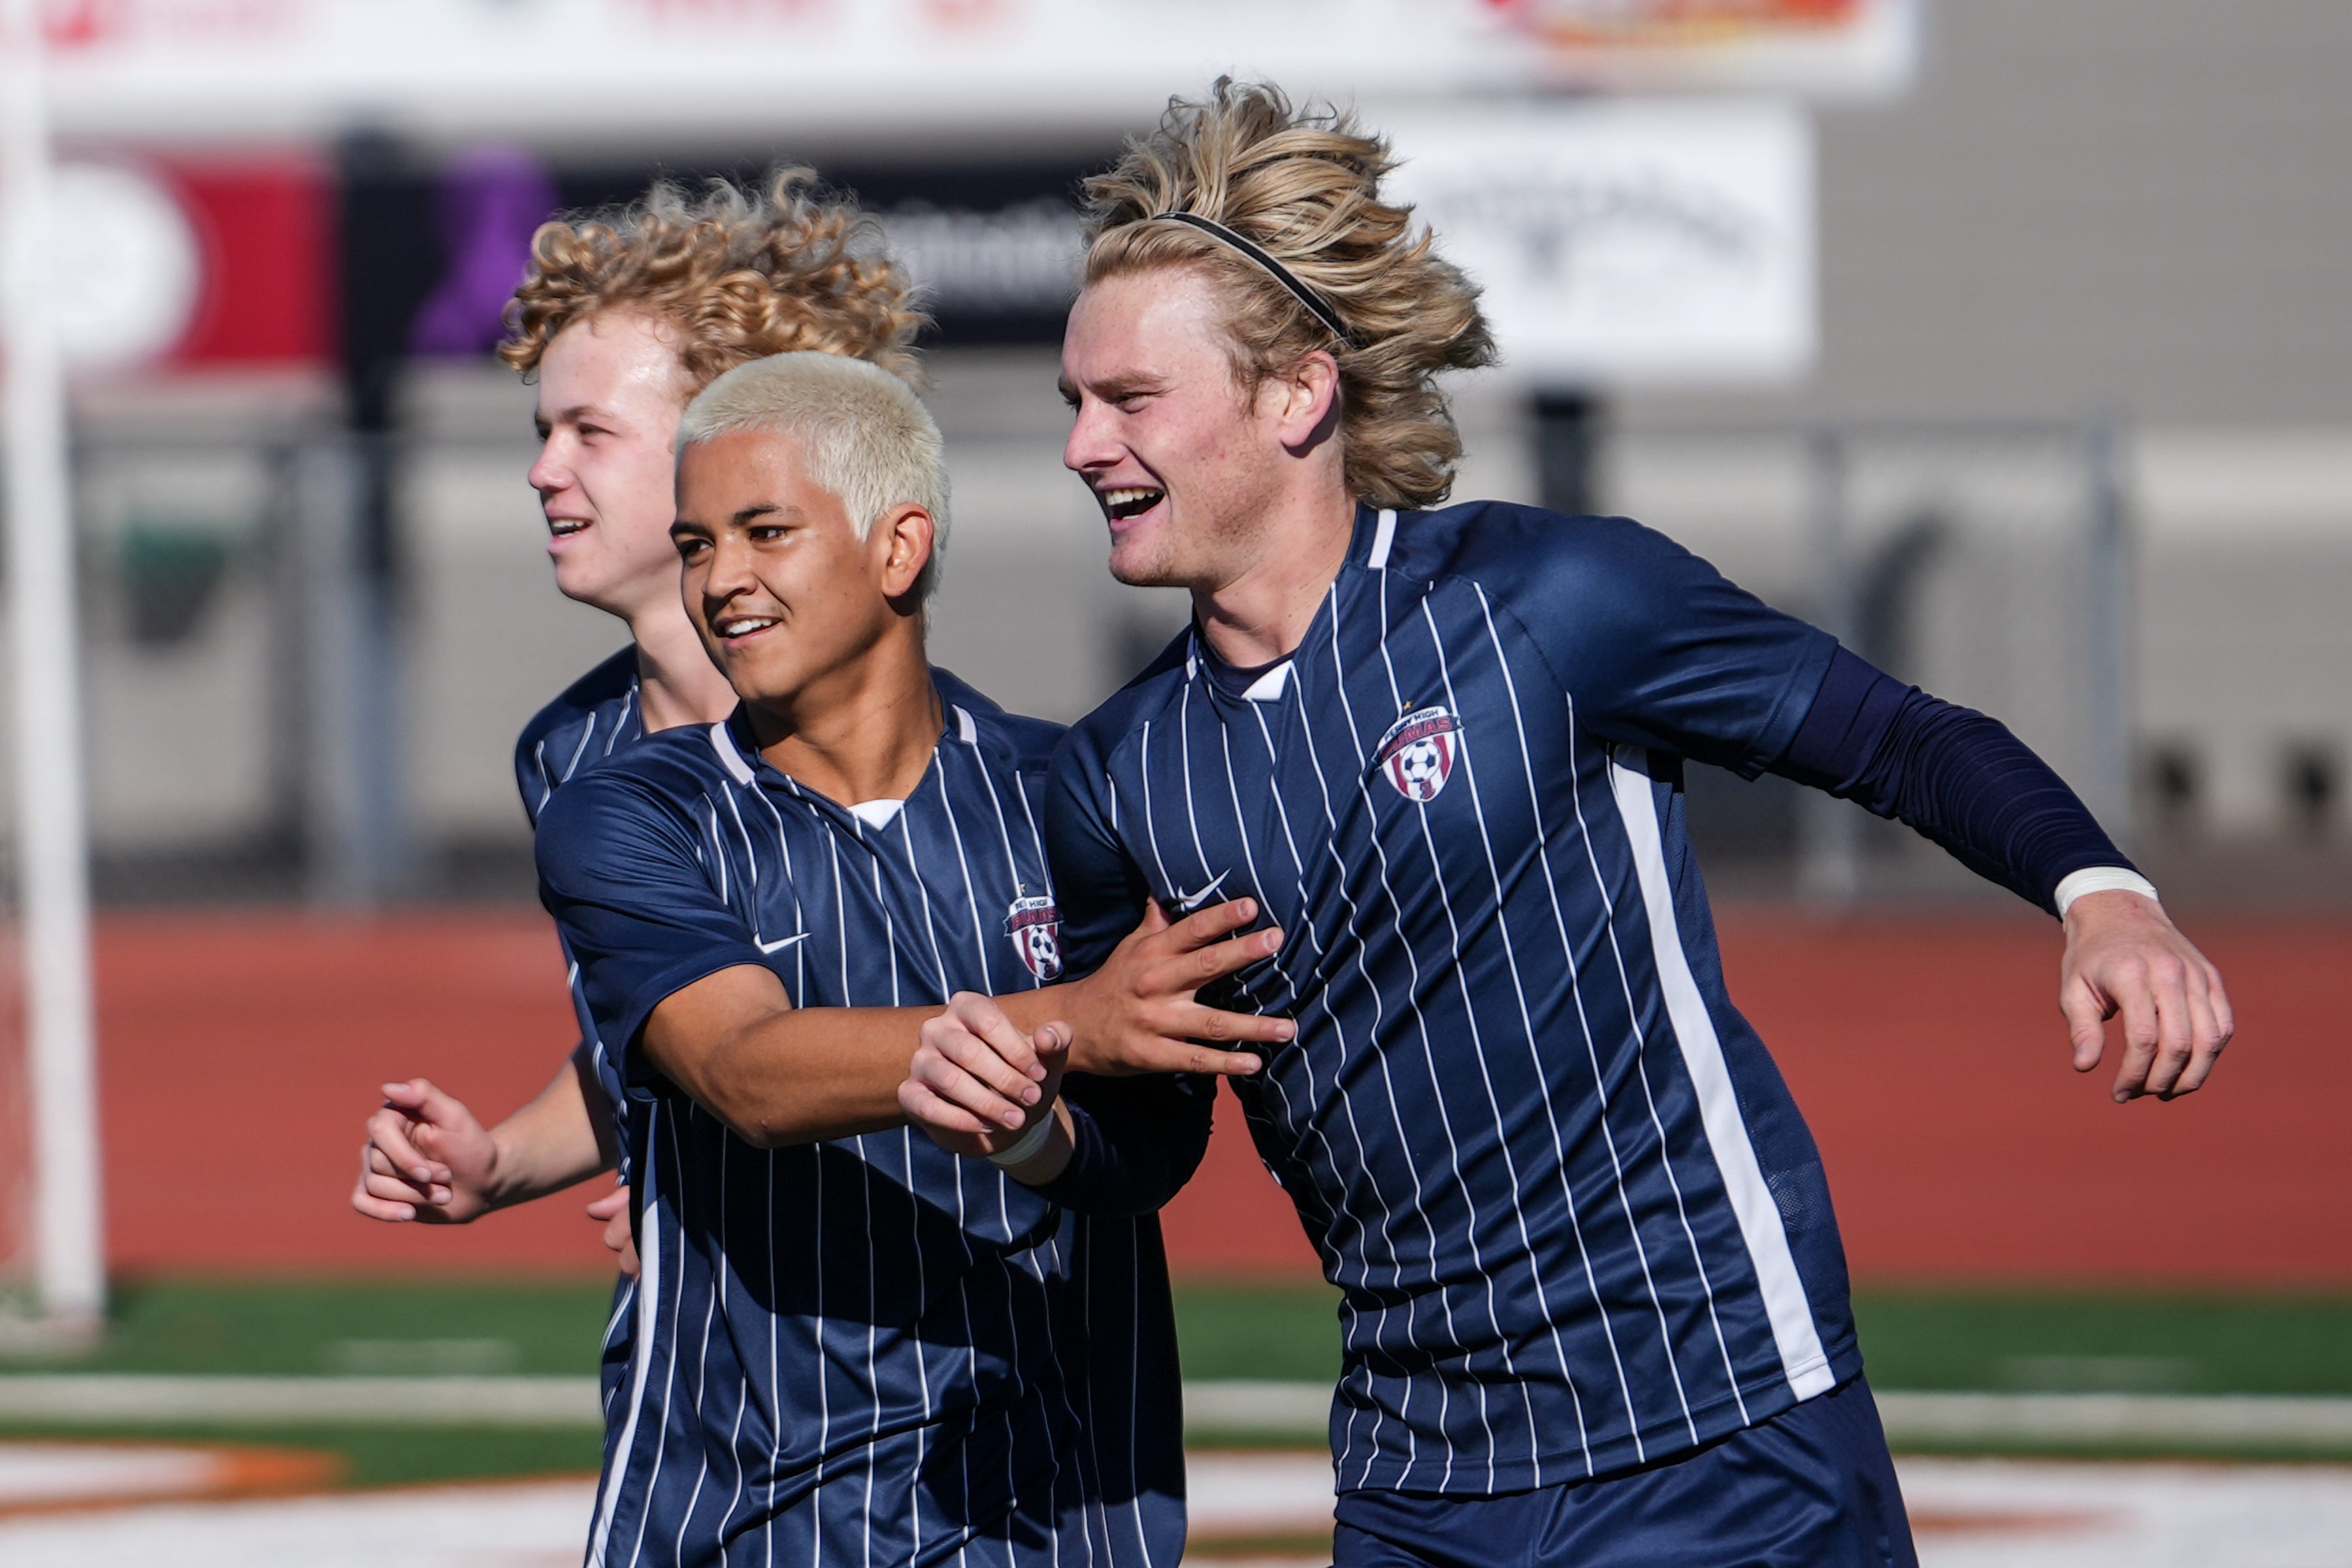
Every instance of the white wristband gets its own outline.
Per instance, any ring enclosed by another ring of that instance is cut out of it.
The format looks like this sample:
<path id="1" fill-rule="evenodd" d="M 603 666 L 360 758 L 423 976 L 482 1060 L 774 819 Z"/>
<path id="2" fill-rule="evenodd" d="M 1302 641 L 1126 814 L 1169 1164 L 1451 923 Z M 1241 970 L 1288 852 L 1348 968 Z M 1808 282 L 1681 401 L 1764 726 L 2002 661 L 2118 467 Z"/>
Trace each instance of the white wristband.
<path id="1" fill-rule="evenodd" d="M 1003 1169 L 1009 1169 L 1025 1163 L 1035 1156 L 1043 1148 L 1051 1135 L 1056 1120 L 1050 1103 L 1033 1125 L 1013 1145 L 986 1156 L 990 1163 Z"/>
<path id="2" fill-rule="evenodd" d="M 2128 868 L 2109 867 L 2079 869 L 2063 878 L 2053 891 L 2053 901 L 2060 918 L 2063 919 L 2075 900 L 2086 894 L 2107 891 L 2128 891 L 2159 902 L 2157 889 L 2146 878 Z"/>

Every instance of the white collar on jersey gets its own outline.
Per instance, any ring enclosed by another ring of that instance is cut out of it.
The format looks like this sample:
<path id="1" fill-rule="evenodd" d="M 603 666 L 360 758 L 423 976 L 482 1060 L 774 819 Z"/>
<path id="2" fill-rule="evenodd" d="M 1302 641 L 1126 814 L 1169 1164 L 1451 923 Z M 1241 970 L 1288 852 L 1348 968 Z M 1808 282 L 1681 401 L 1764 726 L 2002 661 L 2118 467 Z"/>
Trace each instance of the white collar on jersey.
<path id="1" fill-rule="evenodd" d="M 1245 700 L 1258 702 L 1277 701 L 1286 689 L 1292 661 L 1286 659 L 1265 672 L 1241 694 Z"/>
<path id="2" fill-rule="evenodd" d="M 1293 661 L 1286 658 L 1265 670 L 1240 694 L 1244 700 L 1258 702 L 1277 701 L 1286 690 Z M 1199 678 L 1203 656 L 1201 646 L 1199 632 L 1195 629 L 1187 653 L 1186 670 L 1188 681 Z"/>
<path id="3" fill-rule="evenodd" d="M 879 798 L 850 805 L 846 809 L 864 825 L 877 829 L 887 828 L 896 818 L 906 803 L 902 798 Z"/>
<path id="4" fill-rule="evenodd" d="M 730 776 L 739 784 L 750 784 L 755 776 L 753 767 L 741 754 L 732 739 L 727 721 L 722 721 L 709 725 L 708 730 L 714 751 Z"/>

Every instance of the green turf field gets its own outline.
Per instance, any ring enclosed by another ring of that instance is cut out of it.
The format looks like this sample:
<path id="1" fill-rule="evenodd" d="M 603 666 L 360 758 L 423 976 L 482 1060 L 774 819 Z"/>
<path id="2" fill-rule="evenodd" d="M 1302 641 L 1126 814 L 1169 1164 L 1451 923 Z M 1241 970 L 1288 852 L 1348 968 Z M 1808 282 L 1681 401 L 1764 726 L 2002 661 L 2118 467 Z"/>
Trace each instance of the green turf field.
<path id="1" fill-rule="evenodd" d="M 2352 1299 L 2340 1297 L 1863 1291 L 1854 1306 L 1872 1383 L 1882 1389 L 2301 1394 L 2352 1394 Z M 1332 1292 L 1319 1287 L 1284 1289 L 1192 1287 L 1177 1292 L 1187 1376 L 1329 1380 L 1339 1369 Z"/>
<path id="2" fill-rule="evenodd" d="M 454 1280 L 444 1278 L 427 1281 L 241 1280 L 155 1280 L 117 1284 L 110 1308 L 110 1332 L 91 1353 L 31 1362 L 0 1358 L 0 1368 L 118 1373 L 307 1375 L 345 1373 L 481 1373 L 530 1375 L 592 1373 L 612 1298 L 608 1285 L 578 1281 Z"/>
<path id="3" fill-rule="evenodd" d="M 1874 1385 L 1885 1389 L 2352 1394 L 2352 1297 L 1873 1291 L 1859 1295 L 1856 1308 Z M 610 1300 L 604 1285 L 584 1282 L 303 1281 L 147 1280 L 119 1289 L 109 1338 L 92 1352 L 68 1357 L 0 1359 L 0 1376 L 11 1371 L 293 1375 L 407 1373 L 580 1375 L 591 1373 Z M 580 1471 L 595 1467 L 597 1435 L 586 1428 L 237 1426 L 74 1426 L 77 1435 L 206 1437 L 337 1452 L 352 1485 Z M 1323 1287 L 1190 1286 L 1176 1293 L 1187 1377 L 1327 1382 L 1338 1370 L 1334 1293 Z"/>

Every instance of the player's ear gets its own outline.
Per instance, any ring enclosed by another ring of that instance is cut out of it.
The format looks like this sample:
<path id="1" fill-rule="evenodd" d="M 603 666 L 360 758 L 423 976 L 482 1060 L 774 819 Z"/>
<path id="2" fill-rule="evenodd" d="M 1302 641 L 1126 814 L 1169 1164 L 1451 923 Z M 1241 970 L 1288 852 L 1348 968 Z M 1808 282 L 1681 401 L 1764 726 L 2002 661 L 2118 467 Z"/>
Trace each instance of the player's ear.
<path id="1" fill-rule="evenodd" d="M 1292 369 L 1276 382 L 1283 402 L 1278 413 L 1280 439 L 1286 447 L 1300 455 L 1321 444 L 1337 427 L 1340 401 L 1340 374 L 1334 356 L 1319 348 L 1303 356 Z"/>
<path id="2" fill-rule="evenodd" d="M 929 561 L 935 540 L 935 524 L 927 509 L 909 502 L 892 509 L 877 521 L 869 536 L 869 545 L 878 559 L 881 574 L 881 588 L 886 597 L 896 600 L 914 592 Z"/>

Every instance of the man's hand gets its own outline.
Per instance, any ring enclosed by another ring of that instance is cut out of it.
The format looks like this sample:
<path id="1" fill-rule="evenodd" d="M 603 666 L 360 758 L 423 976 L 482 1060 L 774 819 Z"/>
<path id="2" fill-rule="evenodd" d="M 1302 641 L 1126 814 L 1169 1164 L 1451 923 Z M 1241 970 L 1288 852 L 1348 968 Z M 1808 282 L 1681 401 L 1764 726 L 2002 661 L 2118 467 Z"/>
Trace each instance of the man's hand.
<path id="1" fill-rule="evenodd" d="M 2150 1092 L 2166 1100 L 2200 1088 L 2234 1032 L 2234 1019 L 2219 972 L 2175 927 L 2158 902 L 2134 892 L 2112 890 L 2085 894 L 2073 902 L 2064 920 L 2067 945 L 2062 970 L 2060 1009 L 2069 1022 L 2074 1070 L 2086 1073 L 2097 1067 L 2105 1048 L 2105 1020 L 2121 1015 L 2125 1045 L 2112 1094 L 2119 1104 Z"/>
<path id="2" fill-rule="evenodd" d="M 586 1212 L 589 1217 L 604 1222 L 602 1240 L 616 1256 L 621 1272 L 635 1279 L 641 1270 L 630 1221 L 630 1188 L 625 1184 L 586 1205 Z"/>
<path id="3" fill-rule="evenodd" d="M 1212 906 L 1171 924 L 1156 901 L 1148 904 L 1143 919 L 1089 978 L 1062 988 L 1055 1008 L 1073 1028 L 1070 1070 L 1109 1076 L 1175 1071 L 1244 1076 L 1258 1071 L 1262 1058 L 1253 1051 L 1217 1049 L 1201 1042 L 1281 1044 L 1296 1037 L 1296 1025 L 1290 1019 L 1233 1012 L 1196 1002 L 1198 989 L 1280 952 L 1284 934 L 1276 928 L 1234 936 L 1257 917 L 1256 902 L 1245 897 Z"/>
<path id="4" fill-rule="evenodd" d="M 359 1179 L 352 1196 L 352 1206 L 362 1215 L 390 1222 L 465 1224 L 495 1206 L 490 1188 L 499 1153 L 491 1134 L 465 1106 L 425 1079 L 383 1085 L 386 1103 L 370 1118 Z"/>
<path id="5" fill-rule="evenodd" d="M 1013 1145 L 1042 1116 L 1051 1115 L 1069 1053 L 1070 1033 L 1066 1025 L 1051 1022 L 1028 1034 L 1013 1024 L 992 998 L 964 991 L 952 996 L 948 1010 L 923 1026 L 921 1042 L 898 1092 L 900 1107 L 909 1120 L 951 1152 L 979 1158 Z"/>
<path id="6" fill-rule="evenodd" d="M 1067 1026 L 1055 1021 L 1026 1036 L 1010 1022 L 992 998 L 960 992 L 951 1001 L 947 1026 L 936 1033 L 929 1026 L 898 1096 L 909 1121 L 950 1152 L 977 1159 L 1013 1148 L 1043 1118 L 1056 1124 L 1042 1143 L 1006 1173 L 1028 1185 L 1042 1185 L 1062 1173 L 1073 1153 L 1072 1129 L 1059 1105 L 1058 1092 L 1071 1047 Z M 1023 1108 L 992 1085 L 1017 1082 Z"/>
<path id="7" fill-rule="evenodd" d="M 944 1147 L 963 1155 L 982 1156 L 999 1145 L 982 1141 L 1001 1130 L 1016 1138 L 1058 1089 L 1060 1068 L 1067 1060 L 1067 1026 L 1047 1024 L 1030 1035 L 1011 1021 L 993 999 L 969 991 L 953 994 L 945 1011 L 922 1024 L 919 1047 L 898 1091 L 900 1110 Z M 1061 1058 L 1050 1067 L 1040 1048 L 1050 1045 Z"/>

